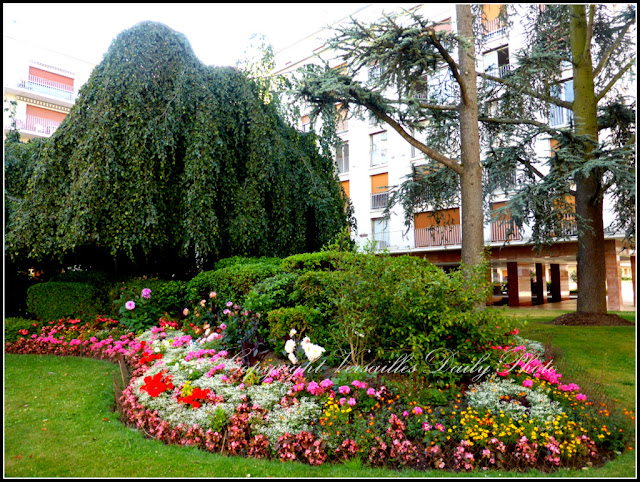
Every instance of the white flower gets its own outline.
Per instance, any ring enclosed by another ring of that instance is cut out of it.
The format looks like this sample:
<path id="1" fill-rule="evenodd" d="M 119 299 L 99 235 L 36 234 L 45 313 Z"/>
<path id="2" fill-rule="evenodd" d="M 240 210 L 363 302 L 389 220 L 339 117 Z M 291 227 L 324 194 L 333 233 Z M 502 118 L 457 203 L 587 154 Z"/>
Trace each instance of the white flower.
<path id="1" fill-rule="evenodd" d="M 326 350 L 321 346 L 310 343 L 308 343 L 303 348 L 306 356 L 310 362 L 316 361 Z"/>
<path id="2" fill-rule="evenodd" d="M 310 344 L 310 340 L 309 337 L 305 337 L 301 342 L 301 344 L 304 348 L 304 346 Z"/>
<path id="3" fill-rule="evenodd" d="M 299 362 L 293 353 L 289 353 L 288 357 L 290 361 L 294 364 L 296 364 Z"/>
<path id="4" fill-rule="evenodd" d="M 292 338 L 293 338 L 294 335 L 297 334 L 297 330 L 293 329 L 292 329 L 289 334 L 289 337 Z"/>
<path id="5" fill-rule="evenodd" d="M 296 345 L 295 341 L 291 339 L 289 339 L 285 344 L 285 352 L 289 354 L 292 354 L 295 349 Z"/>

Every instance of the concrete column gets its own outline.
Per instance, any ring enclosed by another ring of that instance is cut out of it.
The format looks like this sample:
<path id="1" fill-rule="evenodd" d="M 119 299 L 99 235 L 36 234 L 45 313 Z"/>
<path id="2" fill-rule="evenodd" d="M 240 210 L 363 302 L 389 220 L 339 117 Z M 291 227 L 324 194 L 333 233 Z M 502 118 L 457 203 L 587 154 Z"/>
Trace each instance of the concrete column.
<path id="1" fill-rule="evenodd" d="M 636 288 L 635 261 L 635 256 L 630 256 L 631 268 L 632 279 L 633 295 L 633 305 L 636 306 Z"/>
<path id="2" fill-rule="evenodd" d="M 607 306 L 609 311 L 620 311 L 622 306 L 622 291 L 620 271 L 620 262 L 619 251 L 617 248 L 615 240 L 610 240 L 605 242 L 605 259 L 607 283 Z"/>
<path id="3" fill-rule="evenodd" d="M 543 304 L 547 303 L 547 297 L 546 274 L 546 266 L 541 263 L 535 263 L 536 279 L 536 285 L 537 293 L 536 291 L 537 300 L 537 304 Z"/>
<path id="4" fill-rule="evenodd" d="M 507 262 L 508 280 L 508 306 L 512 307 L 523 306 L 531 306 L 532 300 L 530 270 L 530 265 L 516 262 Z"/>
<path id="5" fill-rule="evenodd" d="M 552 264 L 550 265 L 551 281 L 551 302 L 557 302 L 568 299 L 570 298 L 569 277 L 568 269 L 566 265 Z"/>

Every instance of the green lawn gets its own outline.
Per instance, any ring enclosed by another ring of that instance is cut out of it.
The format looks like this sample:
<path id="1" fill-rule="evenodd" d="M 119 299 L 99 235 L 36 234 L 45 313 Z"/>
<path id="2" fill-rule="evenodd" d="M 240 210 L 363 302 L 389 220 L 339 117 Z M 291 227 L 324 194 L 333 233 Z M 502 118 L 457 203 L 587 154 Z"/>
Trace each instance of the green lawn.
<path id="1" fill-rule="evenodd" d="M 25 355 L 5 355 L 5 477 L 246 477 L 248 473 L 253 477 L 435 477 L 490 476 L 633 477 L 635 473 L 635 454 L 629 451 L 602 467 L 583 470 L 562 470 L 549 475 L 533 471 L 521 474 L 500 472 L 474 472 L 463 474 L 436 471 L 422 472 L 364 468 L 357 460 L 346 464 L 326 464 L 320 467 L 313 467 L 303 464 L 219 456 L 195 449 L 165 445 L 121 424 L 111 410 L 114 403 L 112 376 L 117 367 L 106 362 L 88 359 Z M 632 408 L 635 395 L 635 327 L 560 327 L 541 324 L 559 313 L 536 313 L 536 321 L 530 321 L 520 334 L 544 342 L 553 332 L 553 345 L 563 349 L 563 357 L 589 374 L 599 377 L 603 358 L 605 362 L 607 391 L 627 408 Z"/>

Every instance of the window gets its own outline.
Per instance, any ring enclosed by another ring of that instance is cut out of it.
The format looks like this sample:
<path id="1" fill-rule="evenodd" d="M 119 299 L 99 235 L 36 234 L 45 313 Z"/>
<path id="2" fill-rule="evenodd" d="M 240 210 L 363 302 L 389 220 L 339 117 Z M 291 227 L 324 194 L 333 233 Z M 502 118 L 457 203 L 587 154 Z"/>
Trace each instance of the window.
<path id="1" fill-rule="evenodd" d="M 338 170 L 339 173 L 349 173 L 349 145 L 347 141 L 343 141 L 341 145 L 336 149 L 336 158 Z"/>
<path id="2" fill-rule="evenodd" d="M 372 225 L 373 239 L 376 248 L 381 249 L 387 248 L 390 244 L 389 239 L 388 222 L 388 218 L 378 218 L 376 219 L 372 219 Z"/>
<path id="3" fill-rule="evenodd" d="M 382 73 L 382 69 L 380 65 L 377 65 L 370 67 L 368 71 L 368 79 L 371 81 L 377 81 L 380 77 Z"/>
<path id="4" fill-rule="evenodd" d="M 383 165 L 387 164 L 387 132 L 383 132 L 379 133 L 370 135 L 370 153 L 371 167 L 376 166 Z"/>
<path id="5" fill-rule="evenodd" d="M 484 64 L 486 73 L 495 77 L 504 77 L 510 71 L 509 58 L 509 51 L 507 46 L 488 53 L 484 55 Z"/>
<path id="6" fill-rule="evenodd" d="M 311 127 L 310 126 L 310 120 L 309 116 L 305 115 L 306 116 L 303 116 L 301 120 L 302 124 L 302 131 L 305 132 L 310 132 Z"/>
<path id="7" fill-rule="evenodd" d="M 562 126 L 571 124 L 573 120 L 573 112 L 570 110 L 553 104 L 550 106 L 549 117 L 549 126 Z M 570 80 L 558 86 L 553 86 L 550 93 L 554 97 L 558 97 L 563 100 L 571 102 L 574 100 L 573 80 Z"/>
<path id="8" fill-rule="evenodd" d="M 371 209 L 376 210 L 385 209 L 388 199 L 388 172 L 371 176 Z"/>

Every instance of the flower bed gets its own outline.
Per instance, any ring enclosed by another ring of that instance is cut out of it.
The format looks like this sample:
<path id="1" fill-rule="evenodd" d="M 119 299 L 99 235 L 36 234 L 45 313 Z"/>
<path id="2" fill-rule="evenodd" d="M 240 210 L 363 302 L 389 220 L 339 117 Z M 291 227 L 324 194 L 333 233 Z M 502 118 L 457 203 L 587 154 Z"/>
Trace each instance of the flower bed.
<path id="1" fill-rule="evenodd" d="M 95 357 L 112 361 L 124 360 L 134 373 L 120 400 L 123 419 L 149 435 L 166 443 L 195 446 L 207 451 L 261 458 L 275 458 L 283 461 L 296 460 L 315 465 L 357 457 L 373 466 L 428 468 L 461 471 L 496 468 L 510 470 L 537 468 L 543 470 L 600 463 L 624 446 L 624 432 L 597 410 L 575 384 L 561 384 L 562 375 L 543 362 L 535 348 L 527 345 L 491 347 L 493 356 L 503 361 L 494 374 L 460 389 L 459 393 L 442 405 L 418 403 L 411 395 L 391 386 L 382 378 L 337 374 L 328 378 L 314 370 L 323 349 L 307 340 L 286 342 L 285 351 L 291 361 L 314 360 L 304 367 L 263 363 L 248 367 L 242 357 L 225 350 L 226 324 L 205 327 L 182 326 L 166 319 L 137 337 L 118 328 L 117 321 L 101 318 L 90 324 L 68 318 L 36 327 L 39 333 L 27 333 L 15 342 L 5 344 L 5 352 Z"/>

